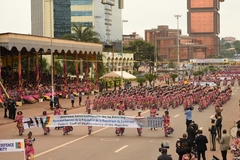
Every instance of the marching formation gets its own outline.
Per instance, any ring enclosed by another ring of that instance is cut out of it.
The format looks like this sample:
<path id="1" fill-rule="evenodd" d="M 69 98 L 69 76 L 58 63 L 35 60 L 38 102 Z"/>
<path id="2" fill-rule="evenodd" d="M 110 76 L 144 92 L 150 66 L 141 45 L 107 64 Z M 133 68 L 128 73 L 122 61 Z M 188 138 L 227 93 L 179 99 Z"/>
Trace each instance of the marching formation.
<path id="1" fill-rule="evenodd" d="M 108 109 L 119 110 L 118 115 L 125 115 L 125 110 L 139 110 L 137 116 L 134 118 L 144 118 L 141 114 L 142 110 L 146 110 L 149 109 L 150 113 L 150 117 L 158 117 L 159 115 L 158 111 L 162 109 L 164 110 L 163 119 L 163 124 L 164 132 L 166 137 L 173 133 L 174 129 L 171 127 L 170 118 L 170 114 L 169 110 L 178 107 L 182 107 L 185 112 L 190 108 L 197 107 L 199 111 L 202 111 L 211 105 L 215 106 L 216 113 L 216 117 L 220 116 L 222 111 L 221 107 L 230 100 L 232 91 L 231 86 L 234 85 L 236 80 L 240 81 L 240 77 L 231 75 L 230 78 L 223 78 L 222 80 L 218 78 L 213 74 L 210 79 L 211 80 L 215 79 L 216 86 L 210 86 L 207 82 L 205 86 L 200 85 L 201 80 L 197 79 L 193 80 L 190 79 L 188 84 L 178 84 L 170 86 L 135 86 L 128 89 L 121 89 L 101 94 L 100 96 L 96 96 L 92 101 L 88 96 L 85 102 L 86 110 L 87 114 L 92 114 L 91 111 L 94 110 L 98 112 Z M 19 110 L 16 117 L 17 127 L 19 131 L 20 136 L 23 134 L 24 130 L 22 119 L 24 114 Z M 63 136 L 74 130 L 72 126 L 65 126 L 63 127 L 57 127 L 54 129 L 63 129 Z M 62 110 L 58 104 L 54 110 L 54 115 L 61 115 L 63 111 L 63 115 L 67 115 L 67 110 Z M 50 133 L 50 128 L 45 125 L 44 122 L 41 122 L 43 130 L 44 136 Z M 125 131 L 125 128 L 117 127 L 116 128 L 115 132 L 117 136 L 123 135 Z M 137 130 L 137 134 L 141 137 L 143 128 L 139 127 Z M 88 126 L 87 128 L 89 136 L 93 131 L 92 126 Z M 209 75 L 201 78 L 204 81 L 210 82 L 209 79 Z M 42 116 L 45 117 L 47 116 L 47 112 L 43 110 Z M 151 130 L 155 130 L 158 128 L 153 125 Z M 221 135 L 221 129 L 218 129 L 217 133 Z M 220 87 L 221 81 L 224 87 Z M 192 122 L 186 127 L 192 126 Z M 228 85 L 228 81 L 230 81 L 230 85 Z M 50 104 L 51 108 L 54 106 Z"/>

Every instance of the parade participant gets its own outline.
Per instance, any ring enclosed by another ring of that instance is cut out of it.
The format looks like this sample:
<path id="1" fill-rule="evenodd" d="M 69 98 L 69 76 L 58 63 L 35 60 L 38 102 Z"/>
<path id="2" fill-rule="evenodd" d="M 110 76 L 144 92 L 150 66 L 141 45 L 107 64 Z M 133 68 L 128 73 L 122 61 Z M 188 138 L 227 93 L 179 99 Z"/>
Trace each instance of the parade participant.
<path id="1" fill-rule="evenodd" d="M 139 114 L 135 117 L 138 118 L 143 118 L 143 116 L 141 114 L 141 110 L 139 110 L 138 113 Z M 142 128 L 137 128 L 138 135 L 141 136 L 142 132 Z"/>
<path id="2" fill-rule="evenodd" d="M 169 112 L 167 109 L 165 112 L 165 115 L 163 115 L 163 119 L 164 131 L 166 137 L 169 137 L 167 136 L 173 132 L 173 131 L 172 127 L 171 129 L 170 120 Z"/>
<path id="3" fill-rule="evenodd" d="M 157 111 L 154 105 L 153 104 L 150 110 L 150 117 L 156 117 L 156 113 Z M 157 128 L 153 127 L 155 128 L 151 128 L 151 130 L 155 130 Z"/>
<path id="4" fill-rule="evenodd" d="M 17 113 L 16 120 L 15 120 L 17 123 L 17 125 L 16 125 L 18 129 L 20 137 L 24 131 L 23 120 L 24 116 L 23 118 L 23 114 L 22 111 L 18 111 Z"/>
<path id="5" fill-rule="evenodd" d="M 120 102 L 119 107 L 118 107 L 120 111 L 124 111 L 125 108 L 122 100 L 120 100 Z"/>
<path id="6" fill-rule="evenodd" d="M 186 130 L 187 130 L 189 126 L 192 121 L 192 113 L 193 107 L 189 107 L 185 109 L 184 113 L 186 116 Z"/>
<path id="7" fill-rule="evenodd" d="M 98 99 L 96 95 L 95 98 L 93 100 L 93 104 L 92 108 L 93 110 L 97 110 L 97 107 Z"/>
<path id="8" fill-rule="evenodd" d="M 71 102 L 72 106 L 72 108 L 74 108 L 74 104 L 75 98 L 73 92 L 71 92 L 70 97 Z"/>
<path id="9" fill-rule="evenodd" d="M 25 152 L 26 160 L 33 160 L 34 158 L 34 150 L 33 143 L 35 140 L 35 138 L 32 138 L 32 132 L 30 131 L 29 130 L 28 137 L 24 139 L 25 148 Z"/>
<path id="10" fill-rule="evenodd" d="M 90 109 L 91 100 L 90 100 L 88 95 L 86 100 L 85 101 L 86 111 L 87 113 L 89 108 Z"/>
<path id="11" fill-rule="evenodd" d="M 192 154 L 191 149 L 190 147 L 186 147 L 185 149 L 186 153 L 182 156 L 182 160 L 195 160 L 195 156 L 196 155 Z"/>
<path id="12" fill-rule="evenodd" d="M 92 132 L 92 126 L 88 126 L 88 134 L 89 136 Z M 91 114 L 91 109 L 89 107 L 88 112 L 88 114 Z"/>
<path id="13" fill-rule="evenodd" d="M 116 136 L 122 135 L 123 135 L 123 134 L 125 130 L 125 128 L 116 127 L 116 131 L 114 132 L 118 135 Z M 118 113 L 119 116 L 123 115 L 123 112 L 120 110 Z"/>
<path id="14" fill-rule="evenodd" d="M 54 108 L 53 109 L 54 105 L 54 100 L 51 94 L 50 99 L 50 109 L 53 110 Z"/>
<path id="15" fill-rule="evenodd" d="M 231 146 L 231 151 L 232 149 L 233 155 L 234 155 L 233 160 L 239 160 L 240 158 L 240 131 L 238 130 L 236 134 L 236 138 L 237 137 L 234 141 Z"/>
<path id="16" fill-rule="evenodd" d="M 44 133 L 44 135 L 46 135 L 50 133 L 50 128 L 48 127 L 46 127 L 46 122 L 45 124 L 42 120 L 41 124 L 42 122 L 42 126 Z M 45 118 L 47 116 L 47 112 L 45 111 L 44 110 L 42 114 Z M 40 118 L 40 120 L 41 120 L 41 119 Z"/>
<path id="17" fill-rule="evenodd" d="M 230 141 L 230 137 L 231 136 L 227 135 L 227 132 L 224 128 L 223 133 L 223 134 L 221 138 L 218 142 L 219 142 L 220 146 L 221 153 L 223 160 L 227 160 L 227 150 L 231 149 L 230 148 L 230 144 L 229 146 Z"/>
<path id="18" fill-rule="evenodd" d="M 213 119 L 211 119 L 211 127 L 209 127 L 210 136 L 211 140 L 210 142 L 210 146 L 212 146 L 211 149 L 211 151 L 216 151 L 216 136 L 217 132 L 216 131 L 216 127 L 215 120 Z"/>
<path id="19" fill-rule="evenodd" d="M 199 130 L 198 132 L 198 136 L 197 136 L 195 141 L 196 145 L 196 148 L 198 160 L 202 159 L 201 158 L 202 155 L 203 160 L 207 160 L 206 159 L 205 153 L 207 149 L 207 145 L 205 145 L 209 142 L 208 141 L 206 136 L 201 133 L 203 133 L 202 130 Z"/>
<path id="20" fill-rule="evenodd" d="M 71 126 L 64 126 L 63 129 L 63 135 L 67 135 L 70 131 L 73 131 L 73 127 Z M 67 115 L 67 111 L 66 108 L 63 112 L 64 115 Z"/>
<path id="21" fill-rule="evenodd" d="M 54 111 L 54 115 L 61 115 L 61 110 L 59 105 L 57 105 L 55 110 Z M 55 129 L 60 129 L 62 127 L 55 127 Z"/>
<path id="22" fill-rule="evenodd" d="M 221 112 L 218 112 L 216 116 L 216 125 L 217 135 L 218 135 L 217 139 L 221 139 L 222 125 L 222 117 Z"/>

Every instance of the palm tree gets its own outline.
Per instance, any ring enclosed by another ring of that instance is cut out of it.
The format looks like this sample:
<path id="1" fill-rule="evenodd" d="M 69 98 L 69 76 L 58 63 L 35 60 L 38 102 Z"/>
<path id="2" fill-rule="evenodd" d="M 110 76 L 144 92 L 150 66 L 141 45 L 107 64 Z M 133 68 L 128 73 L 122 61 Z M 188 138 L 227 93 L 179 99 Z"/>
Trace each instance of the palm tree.
<path id="1" fill-rule="evenodd" d="M 96 37 L 100 34 L 98 33 L 93 30 L 94 28 L 95 27 L 91 26 L 84 27 L 82 23 L 76 23 L 74 22 L 70 25 L 72 25 L 72 29 L 73 33 L 69 34 L 66 34 L 61 38 L 66 39 L 73 40 L 83 42 L 89 42 L 98 43 L 100 42 L 99 38 Z"/>

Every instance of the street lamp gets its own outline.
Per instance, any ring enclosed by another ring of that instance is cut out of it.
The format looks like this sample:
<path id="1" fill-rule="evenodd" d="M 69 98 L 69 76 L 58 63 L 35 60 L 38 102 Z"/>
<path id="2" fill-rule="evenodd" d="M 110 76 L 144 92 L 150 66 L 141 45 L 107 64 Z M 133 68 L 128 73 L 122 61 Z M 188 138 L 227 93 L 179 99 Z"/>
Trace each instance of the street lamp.
<path id="1" fill-rule="evenodd" d="M 125 23 L 129 21 L 127 20 L 122 20 L 122 38 L 121 51 L 121 59 L 122 57 L 121 61 L 122 59 L 121 66 L 121 84 L 123 84 L 123 23 Z M 124 87 L 123 86 L 123 88 L 124 88 Z"/>
<path id="2" fill-rule="evenodd" d="M 183 15 L 174 15 L 174 16 L 177 20 L 177 52 L 178 56 L 177 58 L 178 64 L 177 62 L 178 67 L 177 65 L 177 72 L 179 77 L 179 69 L 180 59 L 179 46 L 179 18 Z"/>

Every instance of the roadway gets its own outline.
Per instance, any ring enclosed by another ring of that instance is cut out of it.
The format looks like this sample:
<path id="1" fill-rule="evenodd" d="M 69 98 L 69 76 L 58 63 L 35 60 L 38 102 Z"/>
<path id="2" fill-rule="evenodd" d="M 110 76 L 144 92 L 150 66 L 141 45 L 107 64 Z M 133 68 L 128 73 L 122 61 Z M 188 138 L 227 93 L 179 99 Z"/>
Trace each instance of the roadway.
<path id="1" fill-rule="evenodd" d="M 35 160 L 63 160 L 67 159 L 76 160 L 123 160 L 156 160 L 159 154 L 158 149 L 163 141 L 168 141 L 170 145 L 168 153 L 172 155 L 173 160 L 177 160 L 178 156 L 175 152 L 175 144 L 177 139 L 182 136 L 186 129 L 185 120 L 185 116 L 183 112 L 183 107 L 179 107 L 175 109 L 170 109 L 171 123 L 174 129 L 174 133 L 168 137 L 165 137 L 162 129 L 160 128 L 156 130 L 144 129 L 142 136 L 138 136 L 136 129 L 126 129 L 123 136 L 115 136 L 115 128 L 109 128 L 93 127 L 93 131 L 92 135 L 88 135 L 87 127 L 82 126 L 73 128 L 75 129 L 67 135 L 63 135 L 62 130 L 55 130 L 52 127 L 50 135 L 44 136 L 41 128 L 35 128 L 31 129 L 36 140 L 34 144 L 35 152 Z M 228 130 L 233 124 L 233 120 L 239 120 L 239 108 L 238 106 L 240 89 L 236 85 L 233 89 L 232 99 L 223 106 L 223 128 Z M 203 130 L 203 134 L 209 138 L 208 128 L 210 125 L 210 118 L 214 113 L 214 107 L 210 106 L 209 108 L 199 113 L 196 106 L 193 112 L 193 118 L 198 125 Z M 18 131 L 15 123 L 9 123 L 7 124 L 0 125 L 1 134 L 0 135 L 0 139 L 14 139 L 25 138 L 29 130 L 25 131 L 22 137 L 18 136 Z M 23 159 L 23 153 L 1 153 L 1 159 L 19 160 Z M 221 154 L 219 150 L 219 146 L 217 143 L 217 151 L 210 151 L 210 144 L 208 144 L 207 159 L 210 160 L 213 154 L 221 158 Z M 107 110 L 103 110 L 100 112 L 93 111 L 92 114 L 100 114 L 109 115 L 117 114 L 117 111 Z M 72 114 L 85 113 L 85 107 L 77 108 L 68 111 L 68 114 Z M 137 114 L 137 111 L 127 110 L 125 113 L 126 115 L 133 116 Z M 149 110 L 143 112 L 143 116 L 149 116 Z M 70 103 L 69 100 L 61 100 L 61 103 Z M 158 115 L 163 115 L 164 110 L 160 110 Z M 46 105 L 45 108 L 48 108 L 48 102 L 42 104 Z M 231 158 L 232 156 L 230 152 L 228 152 L 228 157 Z M 39 111 L 37 115 L 35 112 L 32 116 L 39 115 Z"/>

